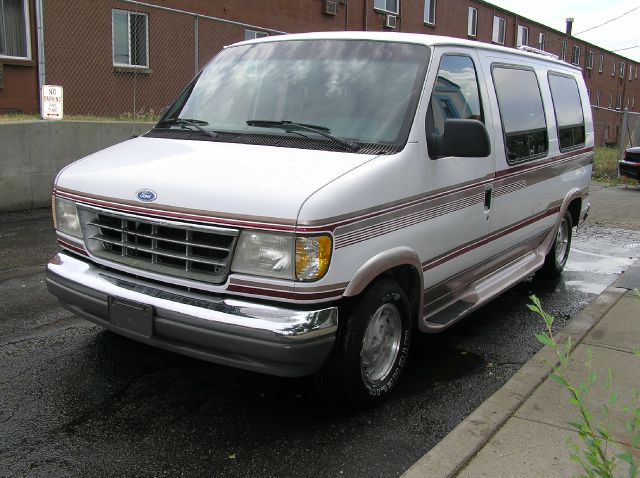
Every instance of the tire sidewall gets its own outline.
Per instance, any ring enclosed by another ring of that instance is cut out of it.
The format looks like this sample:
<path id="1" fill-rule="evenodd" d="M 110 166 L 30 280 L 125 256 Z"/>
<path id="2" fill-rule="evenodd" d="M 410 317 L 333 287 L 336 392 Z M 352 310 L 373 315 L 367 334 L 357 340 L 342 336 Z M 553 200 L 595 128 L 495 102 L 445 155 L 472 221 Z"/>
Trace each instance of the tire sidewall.
<path id="1" fill-rule="evenodd" d="M 352 401 L 358 404 L 374 403 L 385 398 L 396 385 L 401 375 L 407 360 L 411 341 L 411 322 L 409 304 L 405 291 L 394 281 L 390 279 L 384 279 L 377 282 L 366 291 L 350 315 L 346 320 L 350 321 L 345 330 L 346 334 L 343 338 L 343 352 L 345 371 L 343 378 L 349 382 L 344 388 Z M 369 382 L 364 376 L 362 369 L 362 357 L 363 341 L 365 333 L 374 313 L 384 304 L 392 304 L 397 308 L 400 315 L 402 329 L 399 349 L 392 366 L 385 378 L 374 383 Z"/>
<path id="2" fill-rule="evenodd" d="M 564 255 L 561 261 L 559 262 L 556 257 L 556 246 L 555 241 L 552 252 L 555 264 L 555 266 L 559 272 L 562 272 L 565 266 L 569 256 L 572 239 L 572 226 L 573 228 L 572 219 L 570 214 L 567 210 L 563 217 L 563 221 L 567 221 L 567 239 L 568 241 L 566 250 Z"/>

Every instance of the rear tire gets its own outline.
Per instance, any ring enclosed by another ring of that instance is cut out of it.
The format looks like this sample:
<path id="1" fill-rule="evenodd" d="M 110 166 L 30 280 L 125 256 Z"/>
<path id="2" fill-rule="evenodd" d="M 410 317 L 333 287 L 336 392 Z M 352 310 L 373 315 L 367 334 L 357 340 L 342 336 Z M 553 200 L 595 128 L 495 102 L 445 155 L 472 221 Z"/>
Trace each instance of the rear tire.
<path id="1" fill-rule="evenodd" d="M 364 408 L 383 401 L 396 385 L 406 362 L 409 350 L 411 335 L 411 324 L 409 302 L 404 290 L 392 278 L 382 278 L 370 286 L 357 301 L 349 307 L 344 316 L 339 317 L 339 326 L 335 344 L 330 355 L 315 376 L 317 386 L 323 395 L 332 402 L 347 403 L 358 408 Z"/>
<path id="2" fill-rule="evenodd" d="M 560 223 L 551 249 L 546 256 L 544 264 L 541 270 L 544 276 L 553 278 L 560 276 L 566 264 L 569 255 L 572 237 L 572 227 L 573 227 L 571 215 L 567 210 Z"/>

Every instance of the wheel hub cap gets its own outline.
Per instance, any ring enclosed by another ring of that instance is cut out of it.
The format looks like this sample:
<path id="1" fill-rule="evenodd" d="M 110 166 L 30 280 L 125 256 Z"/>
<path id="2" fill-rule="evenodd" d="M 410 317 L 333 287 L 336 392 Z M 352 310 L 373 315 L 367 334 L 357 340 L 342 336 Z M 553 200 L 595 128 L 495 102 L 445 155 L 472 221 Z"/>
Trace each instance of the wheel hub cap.
<path id="1" fill-rule="evenodd" d="M 361 356 L 361 367 L 363 376 L 366 381 L 373 384 L 385 380 L 391 370 L 399 352 L 402 330 L 401 316 L 396 306 L 392 304 L 383 304 L 372 316 L 365 332 L 363 340 Z"/>

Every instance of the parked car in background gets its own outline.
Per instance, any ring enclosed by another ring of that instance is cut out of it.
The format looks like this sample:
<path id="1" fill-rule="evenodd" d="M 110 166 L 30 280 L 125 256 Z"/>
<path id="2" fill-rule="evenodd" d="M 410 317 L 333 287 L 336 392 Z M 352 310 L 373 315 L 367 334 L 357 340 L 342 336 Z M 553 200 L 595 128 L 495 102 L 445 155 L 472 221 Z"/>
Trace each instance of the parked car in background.
<path id="1" fill-rule="evenodd" d="M 638 180 L 640 181 L 640 147 L 632 147 L 625 150 L 624 158 L 618 162 L 618 167 L 620 176 L 623 176 Z"/>
<path id="2" fill-rule="evenodd" d="M 273 37 L 231 45 L 210 62 L 148 133 L 82 159 L 63 170 L 56 179 L 53 202 L 60 251 L 47 267 L 47 287 L 74 313 L 132 339 L 216 363 L 283 376 L 315 375 L 321 392 L 363 406 L 383 400 L 393 390 L 402 372 L 414 332 L 440 332 L 537 270 L 559 276 L 568 258 L 573 228 L 586 217 L 593 156 L 593 121 L 581 69 L 545 55 L 446 37 L 395 33 L 327 32 Z"/>

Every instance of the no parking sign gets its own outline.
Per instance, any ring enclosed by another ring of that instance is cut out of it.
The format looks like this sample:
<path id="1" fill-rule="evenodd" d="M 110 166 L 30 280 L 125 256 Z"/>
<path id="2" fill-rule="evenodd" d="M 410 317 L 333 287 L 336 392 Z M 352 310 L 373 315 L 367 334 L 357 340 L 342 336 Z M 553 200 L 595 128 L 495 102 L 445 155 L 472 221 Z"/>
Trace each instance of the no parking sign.
<path id="1" fill-rule="evenodd" d="M 42 119 L 63 119 L 63 89 L 61 86 L 49 85 L 45 85 L 42 87 L 41 98 L 41 113 Z"/>

